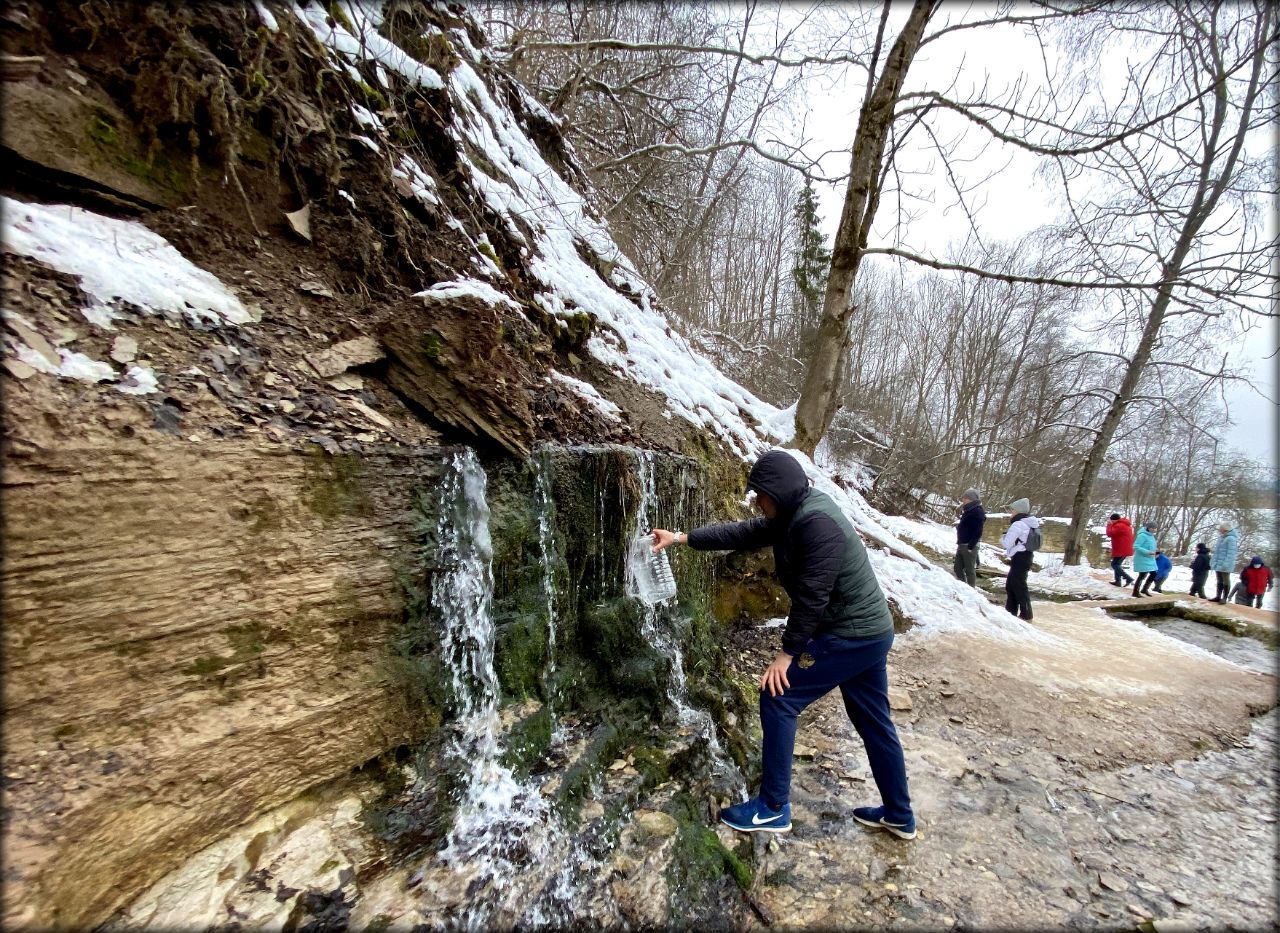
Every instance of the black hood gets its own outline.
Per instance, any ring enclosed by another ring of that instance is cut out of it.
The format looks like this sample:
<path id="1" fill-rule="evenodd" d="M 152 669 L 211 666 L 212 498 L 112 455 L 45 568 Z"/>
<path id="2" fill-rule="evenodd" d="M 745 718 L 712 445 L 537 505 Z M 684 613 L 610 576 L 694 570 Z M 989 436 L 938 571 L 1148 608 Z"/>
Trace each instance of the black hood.
<path id="1" fill-rule="evenodd" d="M 748 488 L 769 495 L 783 511 L 794 511 L 809 493 L 808 479 L 800 463 L 792 456 L 782 450 L 773 450 L 761 456 L 751 469 L 748 481 Z"/>

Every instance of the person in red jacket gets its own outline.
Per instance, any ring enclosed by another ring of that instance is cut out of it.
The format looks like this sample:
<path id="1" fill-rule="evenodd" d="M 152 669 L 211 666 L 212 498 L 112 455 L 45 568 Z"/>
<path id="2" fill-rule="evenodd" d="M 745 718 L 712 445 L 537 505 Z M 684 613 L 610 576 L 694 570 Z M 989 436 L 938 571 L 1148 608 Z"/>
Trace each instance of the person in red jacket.
<path id="1" fill-rule="evenodd" d="M 1110 540 L 1112 558 L 1110 564 L 1114 574 L 1113 586 L 1127 586 L 1133 583 L 1133 578 L 1124 567 L 1124 560 L 1133 555 L 1135 533 L 1129 520 L 1113 512 L 1106 527 L 1106 534 Z"/>
<path id="2" fill-rule="evenodd" d="M 1261 608 L 1263 595 L 1273 587 L 1273 576 L 1270 568 L 1265 565 L 1261 557 L 1255 555 L 1248 566 L 1241 573 L 1240 578 L 1248 596 L 1252 602 L 1255 608 Z"/>

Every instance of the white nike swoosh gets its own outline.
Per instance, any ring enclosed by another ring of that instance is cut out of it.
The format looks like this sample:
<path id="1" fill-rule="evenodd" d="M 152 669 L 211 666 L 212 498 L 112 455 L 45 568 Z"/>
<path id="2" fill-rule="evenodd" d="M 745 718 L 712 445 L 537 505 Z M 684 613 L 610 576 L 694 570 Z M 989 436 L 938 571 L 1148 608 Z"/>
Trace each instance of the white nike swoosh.
<path id="1" fill-rule="evenodd" d="M 768 818 L 761 820 L 758 813 L 752 815 L 752 821 L 754 825 L 761 825 L 778 819 L 784 814 L 780 813 Z"/>

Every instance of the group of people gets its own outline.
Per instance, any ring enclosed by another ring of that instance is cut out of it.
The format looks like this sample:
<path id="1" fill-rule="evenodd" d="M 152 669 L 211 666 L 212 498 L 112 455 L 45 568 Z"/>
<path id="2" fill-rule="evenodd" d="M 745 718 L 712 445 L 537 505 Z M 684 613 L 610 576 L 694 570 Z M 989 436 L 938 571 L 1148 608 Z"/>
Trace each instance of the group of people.
<path id="1" fill-rule="evenodd" d="M 1205 542 L 1198 543 L 1191 565 L 1192 583 L 1189 595 L 1208 599 L 1204 587 L 1210 572 L 1216 573 L 1216 592 L 1211 601 L 1224 605 L 1232 597 L 1242 604 L 1261 608 L 1263 595 L 1274 586 L 1272 573 L 1260 556 L 1254 556 L 1240 574 L 1240 580 L 1233 589 L 1231 579 L 1237 563 L 1238 533 L 1228 523 L 1222 523 L 1218 529 L 1219 537 L 1212 552 Z M 1162 585 L 1172 570 L 1172 560 L 1157 547 L 1157 524 L 1147 521 L 1136 535 L 1129 520 L 1118 513 L 1112 513 L 1105 530 L 1111 545 L 1111 568 L 1115 577 L 1110 584 L 1119 587 L 1132 586 L 1132 597 L 1149 596 L 1152 589 L 1162 594 Z M 1124 562 L 1131 557 L 1136 579 L 1128 573 Z"/>

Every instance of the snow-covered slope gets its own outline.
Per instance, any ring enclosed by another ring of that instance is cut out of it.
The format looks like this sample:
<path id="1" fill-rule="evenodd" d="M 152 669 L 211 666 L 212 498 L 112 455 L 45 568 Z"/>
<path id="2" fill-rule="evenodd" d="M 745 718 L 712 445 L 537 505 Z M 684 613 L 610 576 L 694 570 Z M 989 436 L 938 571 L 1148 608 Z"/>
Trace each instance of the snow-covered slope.
<path id="1" fill-rule="evenodd" d="M 455 50 L 447 69 L 427 66 L 385 37 L 380 4 L 336 3 L 329 7 L 255 3 L 261 26 L 275 34 L 288 16 L 322 43 L 334 69 L 360 82 L 372 74 L 388 97 L 406 85 L 448 97 L 450 118 L 444 128 L 461 158 L 449 183 L 470 188 L 468 195 L 494 213 L 523 260 L 533 291 L 515 296 L 511 277 L 494 261 L 492 245 L 470 217 L 444 216 L 443 224 L 463 245 L 471 268 L 418 294 L 439 301 L 470 297 L 520 317 L 533 305 L 568 328 L 585 311 L 598 322 L 585 348 L 601 365 L 664 398 L 667 418 L 680 418 L 716 436 L 747 462 L 793 435 L 793 411 L 765 403 L 715 367 L 670 326 L 653 290 L 621 251 L 576 184 L 549 162 L 522 113 L 554 126 L 557 120 L 516 83 L 493 78 L 499 67 L 462 29 L 427 25 L 422 38 Z M 82 312 L 89 323 L 107 329 L 121 304 L 199 329 L 232 329 L 255 319 L 250 304 L 208 272 L 193 265 L 160 236 L 138 222 L 111 219 L 80 208 L 27 205 L 5 201 L 5 237 L 7 250 L 41 260 L 77 278 L 94 303 Z M 885 592 L 926 632 L 976 627 L 1011 637 L 1041 637 L 923 558 L 895 525 L 802 454 L 796 453 L 817 487 L 832 495 L 864 536 Z M 385 165 L 409 196 L 438 212 L 448 203 L 443 180 L 389 129 L 390 117 L 351 103 L 357 141 Z M 11 336 L 11 348 L 41 373 L 117 382 L 124 392 L 148 391 L 164 373 L 118 373 L 107 362 L 48 358 Z M 608 420 L 617 421 L 624 413 L 589 382 L 552 370 L 550 379 Z M 337 193 L 354 206 L 358 199 L 343 189 Z"/>

